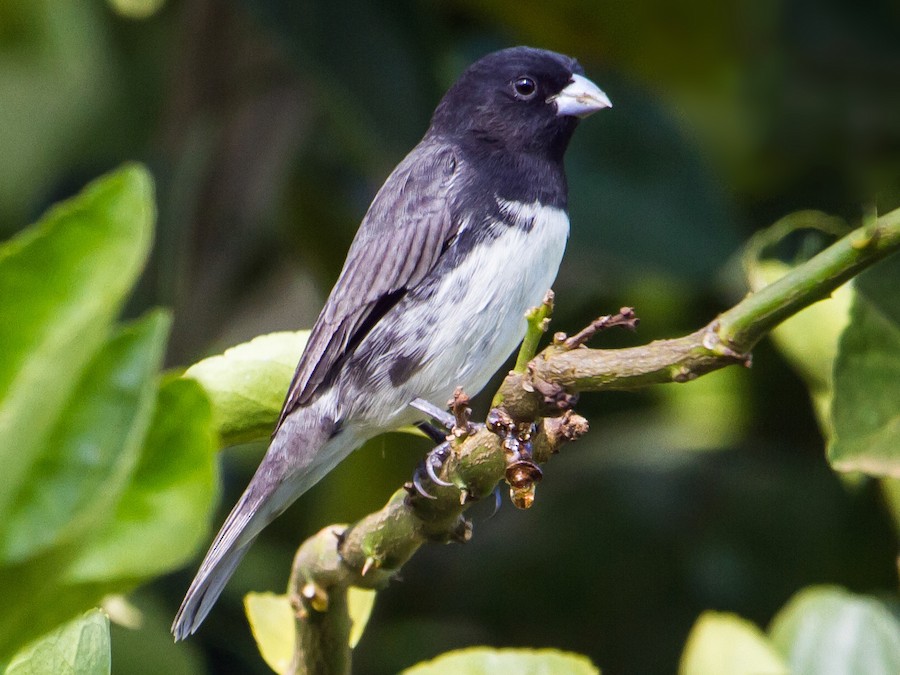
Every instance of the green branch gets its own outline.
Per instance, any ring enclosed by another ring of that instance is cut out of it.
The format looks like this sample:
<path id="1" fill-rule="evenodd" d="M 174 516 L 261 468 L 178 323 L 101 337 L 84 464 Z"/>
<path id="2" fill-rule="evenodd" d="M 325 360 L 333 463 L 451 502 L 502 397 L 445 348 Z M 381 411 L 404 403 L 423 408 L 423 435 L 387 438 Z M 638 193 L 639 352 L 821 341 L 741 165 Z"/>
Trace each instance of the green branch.
<path id="1" fill-rule="evenodd" d="M 439 478 L 451 485 L 427 484 L 428 497 L 408 485 L 394 494 L 384 508 L 343 529 L 327 528 L 304 543 L 297 553 L 289 590 L 297 611 L 298 646 L 293 673 L 349 673 L 350 651 L 347 646 L 346 590 L 351 584 L 375 589 L 385 584 L 421 545 L 429 541 L 467 541 L 472 528 L 462 515 L 472 502 L 490 495 L 497 483 L 506 478 L 516 492 L 522 465 L 535 467 L 527 476 L 531 491 L 541 475 L 536 465 L 547 461 L 567 441 L 576 439 L 587 431 L 587 421 L 565 409 L 572 393 L 607 390 L 626 390 L 664 383 L 690 381 L 708 372 L 734 364 L 750 365 L 749 350 L 779 323 L 826 296 L 850 278 L 900 248 L 900 210 L 896 210 L 857 229 L 771 285 L 748 297 L 701 329 L 684 337 L 657 341 L 641 347 L 612 350 L 590 349 L 580 345 L 581 340 L 559 339 L 533 357 L 552 308 L 552 297 L 529 315 L 529 331 L 514 372 L 510 372 L 497 392 L 489 426 L 456 442 Z M 610 322 L 628 325 L 625 309 Z M 525 507 L 531 501 L 514 500 Z"/>

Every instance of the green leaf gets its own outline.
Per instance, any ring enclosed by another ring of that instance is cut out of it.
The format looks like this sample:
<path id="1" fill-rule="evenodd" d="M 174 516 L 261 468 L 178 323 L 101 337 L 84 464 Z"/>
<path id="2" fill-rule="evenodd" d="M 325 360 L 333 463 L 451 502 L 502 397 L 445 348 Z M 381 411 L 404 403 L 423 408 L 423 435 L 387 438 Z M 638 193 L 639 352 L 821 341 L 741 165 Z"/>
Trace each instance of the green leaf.
<path id="1" fill-rule="evenodd" d="M 129 589 L 137 581 L 123 578 L 87 583 L 71 583 L 66 577 L 74 562 L 90 547 L 93 534 L 114 519 L 115 507 L 135 471 L 156 398 L 155 383 L 169 322 L 167 315 L 158 312 L 119 331 L 98 354 L 81 381 L 52 438 L 57 442 L 46 445 L 29 483 L 17 499 L 3 550 L 17 555 L 0 559 L 0 588 L 4 589 L 0 613 L 0 658 L 101 600 L 104 595 Z M 149 558 L 158 553 L 146 550 L 144 540 L 132 537 L 129 544 Z M 57 499 L 64 505 L 62 510 L 54 509 Z M 31 537 L 40 544 L 32 546 Z"/>
<path id="2" fill-rule="evenodd" d="M 374 606 L 377 594 L 375 590 L 362 588 L 351 586 L 348 590 L 348 611 L 351 622 L 351 628 L 349 638 L 349 645 L 351 649 L 356 647 L 364 632 Z"/>
<path id="3" fill-rule="evenodd" d="M 403 675 L 493 675 L 497 673 L 515 673 L 519 675 L 599 675 L 600 671 L 586 656 L 550 649 L 496 649 L 488 647 L 474 647 L 450 652 L 402 671 Z"/>
<path id="4" fill-rule="evenodd" d="M 841 588 L 824 586 L 805 589 L 794 596 L 774 619 L 769 631 L 773 642 L 786 658 L 794 675 L 823 675 L 851 673 L 864 673 L 868 675 L 894 675 L 900 671 L 900 622 L 889 608 L 874 598 L 852 594 Z"/>
<path id="5" fill-rule="evenodd" d="M 30 644 L 15 655 L 4 671 L 4 675 L 97 675 L 111 672 L 109 620 L 101 610 L 93 609 L 76 619 L 60 627 L 38 640 Z"/>
<path id="6" fill-rule="evenodd" d="M 785 358 L 803 379 L 810 393 L 820 426 L 827 438 L 832 434 L 830 410 L 832 394 L 832 375 L 840 337 L 849 320 L 849 312 L 854 295 L 852 283 L 847 283 L 836 290 L 831 296 L 808 307 L 776 327 L 770 335 Z M 755 292 L 778 280 L 805 260 L 797 260 L 795 264 L 789 264 L 778 259 L 764 257 L 769 248 L 775 247 L 786 237 L 797 231 L 812 230 L 838 237 L 846 231 L 846 225 L 840 220 L 817 211 L 801 211 L 790 214 L 754 236 L 746 246 L 742 260 L 747 282 L 751 290 Z"/>
<path id="7" fill-rule="evenodd" d="M 214 422 L 224 446 L 266 438 L 270 435 L 281 410 L 285 395 L 310 331 L 268 333 L 227 350 L 222 354 L 204 359 L 187 369 L 184 376 L 197 380 L 203 386 L 212 401 Z"/>
<path id="8" fill-rule="evenodd" d="M 293 657 L 296 633 L 294 612 L 286 595 L 278 595 L 270 592 L 262 593 L 251 592 L 244 596 L 244 605 L 252 633 L 262 657 L 272 670 L 279 674 L 286 673 Z"/>
<path id="9" fill-rule="evenodd" d="M 84 546 L 80 557 L 73 564 L 67 576 L 70 581 L 84 582 L 149 577 L 172 570 L 184 564 L 207 539 L 207 525 L 215 507 L 217 491 L 216 439 L 212 426 L 210 405 L 201 387 L 196 382 L 171 377 L 163 383 L 157 395 L 155 414 L 142 450 L 140 461 L 116 507 L 112 522 L 92 536 Z"/>
<path id="10" fill-rule="evenodd" d="M 144 168 L 131 164 L 89 185 L 76 197 L 51 209 L 40 222 L 0 247 L 0 343 L 4 354 L 0 362 L 0 505 L 0 522 L 5 522 L 13 500 L 57 421 L 64 402 L 69 398 L 82 373 L 106 337 L 110 321 L 116 316 L 145 263 L 151 245 L 154 211 L 152 180 Z"/>
<path id="11" fill-rule="evenodd" d="M 833 467 L 841 471 L 859 471 L 880 476 L 900 477 L 900 344 L 900 257 L 895 256 L 876 266 L 858 278 L 855 285 L 856 293 L 850 313 L 850 323 L 842 334 L 834 370 L 834 393 L 831 409 L 833 434 L 828 447 L 828 457 Z"/>
<path id="12" fill-rule="evenodd" d="M 109 520 L 110 513 L 134 470 L 154 407 L 156 373 L 161 363 L 170 321 L 165 313 L 157 312 L 121 330 L 107 342 L 87 369 L 45 445 L 41 449 L 15 498 L 10 516 L 0 529 L 0 563 L 22 561 L 50 547 L 73 543 L 83 545 L 82 537 L 90 529 Z"/>
<path id="13" fill-rule="evenodd" d="M 295 615 L 287 595 L 278 595 L 271 593 L 251 593 L 245 595 L 244 600 L 245 612 L 248 618 L 255 641 L 264 660 L 276 673 L 285 673 L 293 658 L 296 634 Z M 377 593 L 373 590 L 354 587 L 349 587 L 347 600 L 351 626 L 349 645 L 353 649 L 361 637 L 372 611 Z"/>
<path id="14" fill-rule="evenodd" d="M 725 673 L 732 675 L 789 675 L 790 671 L 778 653 L 759 628 L 752 623 L 734 614 L 708 611 L 701 615 L 690 632 L 681 660 L 679 670 L 680 675 L 718 675 Z"/>

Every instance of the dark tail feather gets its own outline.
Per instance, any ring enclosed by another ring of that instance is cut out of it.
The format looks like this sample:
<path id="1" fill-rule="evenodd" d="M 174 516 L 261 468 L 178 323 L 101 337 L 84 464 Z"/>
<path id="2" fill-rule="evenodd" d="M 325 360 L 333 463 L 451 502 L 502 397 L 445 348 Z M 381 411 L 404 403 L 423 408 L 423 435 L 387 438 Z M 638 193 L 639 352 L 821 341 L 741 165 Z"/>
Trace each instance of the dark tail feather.
<path id="1" fill-rule="evenodd" d="M 354 439 L 341 437 L 342 442 L 326 444 L 334 432 L 335 424 L 323 420 L 307 409 L 304 416 L 296 412 L 285 420 L 246 490 L 228 516 L 205 557 L 185 597 L 172 625 L 172 632 L 176 640 L 182 640 L 195 632 L 207 615 L 250 546 L 261 531 L 301 495 L 316 483 L 355 447 Z"/>
<path id="2" fill-rule="evenodd" d="M 185 597 L 172 625 L 172 632 L 176 640 L 182 640 L 195 632 L 209 612 L 251 544 L 262 529 L 279 514 L 257 510 L 266 497 L 260 496 L 253 498 L 254 480 L 229 515 L 203 561 Z"/>

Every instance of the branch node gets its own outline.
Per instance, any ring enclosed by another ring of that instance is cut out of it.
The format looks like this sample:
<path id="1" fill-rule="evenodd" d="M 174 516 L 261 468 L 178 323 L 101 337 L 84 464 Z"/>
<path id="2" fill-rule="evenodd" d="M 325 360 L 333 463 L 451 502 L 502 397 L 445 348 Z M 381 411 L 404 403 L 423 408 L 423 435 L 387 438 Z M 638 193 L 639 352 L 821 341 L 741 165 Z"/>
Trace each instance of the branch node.
<path id="1" fill-rule="evenodd" d="M 371 556 L 367 556 L 363 565 L 360 572 L 361 576 L 365 577 L 373 568 L 377 568 L 379 566 L 377 560 Z"/>
<path id="2" fill-rule="evenodd" d="M 729 343 L 729 341 L 720 334 L 721 323 L 718 319 L 709 324 L 704 332 L 702 339 L 702 346 L 717 356 L 723 356 L 743 364 L 748 368 L 751 364 L 751 358 L 749 353 L 743 353 L 733 348 Z"/>
<path id="3" fill-rule="evenodd" d="M 457 439 L 462 439 L 473 433 L 475 429 L 470 420 L 472 411 L 469 405 L 471 400 L 461 387 L 457 387 L 452 397 L 448 402 L 448 406 L 455 419 L 455 423 L 451 431 L 452 436 Z"/>
<path id="4" fill-rule="evenodd" d="M 571 410 L 567 410 L 561 417 L 547 418 L 543 420 L 544 431 L 551 448 L 553 454 L 559 453 L 561 444 L 578 440 L 588 432 L 589 424 L 587 419 Z"/>
<path id="5" fill-rule="evenodd" d="M 304 601 L 304 604 L 309 606 L 315 611 L 319 613 L 324 613 L 328 611 L 329 605 L 329 598 L 327 592 L 321 586 L 311 581 L 303 586 L 300 593 Z"/>
<path id="6" fill-rule="evenodd" d="M 471 521 L 461 516 L 454 530 L 450 534 L 450 540 L 457 543 L 464 544 L 470 542 L 473 536 L 473 525 Z"/>
<path id="7" fill-rule="evenodd" d="M 570 338 L 562 338 L 557 344 L 561 344 L 565 349 L 570 350 L 577 348 L 583 345 L 599 332 L 614 327 L 623 327 L 633 331 L 636 330 L 639 320 L 632 307 L 622 307 L 617 314 L 601 316 L 593 321 L 586 327 Z M 553 338 L 555 343 L 559 334 Z"/>
<path id="8" fill-rule="evenodd" d="M 529 379 L 531 384 L 532 389 L 541 395 L 544 408 L 554 411 L 563 411 L 571 409 L 578 402 L 578 394 L 569 392 L 560 384 L 543 380 L 537 377 L 532 373 Z"/>

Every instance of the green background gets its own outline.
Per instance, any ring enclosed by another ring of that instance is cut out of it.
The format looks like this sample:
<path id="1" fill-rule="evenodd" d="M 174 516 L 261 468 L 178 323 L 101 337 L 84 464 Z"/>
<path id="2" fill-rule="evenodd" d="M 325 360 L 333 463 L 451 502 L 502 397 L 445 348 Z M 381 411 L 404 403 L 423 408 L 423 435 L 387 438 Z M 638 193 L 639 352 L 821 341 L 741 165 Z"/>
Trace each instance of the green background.
<path id="1" fill-rule="evenodd" d="M 128 159 L 146 162 L 156 181 L 158 226 L 150 261 L 124 313 L 133 318 L 160 304 L 173 312 L 165 364 L 185 365 L 263 332 L 309 327 L 339 269 L 358 222 L 385 175 L 422 136 L 435 103 L 464 66 L 490 50 L 523 43 L 562 51 L 578 58 L 615 105 L 581 124 L 568 155 L 572 235 L 557 285 L 555 329 L 574 332 L 594 316 L 632 304 L 643 321 L 637 335 L 603 335 L 603 346 L 635 344 L 696 329 L 743 294 L 735 259 L 741 242 L 790 211 L 814 207 L 858 223 L 865 207 L 897 208 L 900 190 L 900 5 L 891 1 L 772 0 L 603 3 L 592 1 L 309 2 L 176 0 L 166 2 L 7 0 L 0 5 L 0 236 L 7 238 L 92 179 Z M 896 533 L 876 482 L 843 482 L 825 462 L 824 443 L 804 383 L 771 343 L 757 348 L 752 369 L 720 372 L 686 387 L 584 397 L 578 409 L 591 420 L 592 433 L 548 465 L 532 511 L 480 509 L 470 545 L 423 549 L 379 600 L 354 658 L 359 673 L 389 673 L 452 648 L 475 645 L 554 647 L 586 654 L 607 673 L 672 673 L 694 620 L 705 609 L 735 612 L 764 626 L 793 593 L 812 583 L 839 584 L 859 593 L 896 590 Z M 195 568 L 158 580 L 133 596 L 146 619 L 139 632 L 112 626 L 113 672 L 268 672 L 252 641 L 240 601 L 246 590 L 283 590 L 294 547 L 329 522 L 348 522 L 379 506 L 411 473 L 428 443 L 393 434 L 360 450 L 264 533 L 196 638 L 175 647 L 165 633 Z M 224 451 L 222 501 L 213 529 L 240 494 L 264 449 L 257 444 Z M 794 237 L 777 252 L 789 261 L 807 241 Z M 121 13 L 141 4 L 162 6 L 143 19 Z"/>

